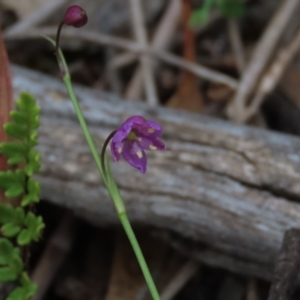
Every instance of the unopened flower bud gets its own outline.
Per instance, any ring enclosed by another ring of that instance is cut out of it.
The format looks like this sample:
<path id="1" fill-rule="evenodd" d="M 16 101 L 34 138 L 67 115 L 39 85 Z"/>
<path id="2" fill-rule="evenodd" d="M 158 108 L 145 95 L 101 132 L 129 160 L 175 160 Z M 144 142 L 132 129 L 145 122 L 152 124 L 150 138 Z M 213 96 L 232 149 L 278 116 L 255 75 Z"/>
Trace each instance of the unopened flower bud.
<path id="1" fill-rule="evenodd" d="M 84 9 L 77 5 L 72 5 L 74 6 L 70 6 L 66 11 L 64 19 L 64 23 L 67 25 L 72 26 L 78 28 L 83 26 L 87 23 L 88 19 L 86 12 Z"/>

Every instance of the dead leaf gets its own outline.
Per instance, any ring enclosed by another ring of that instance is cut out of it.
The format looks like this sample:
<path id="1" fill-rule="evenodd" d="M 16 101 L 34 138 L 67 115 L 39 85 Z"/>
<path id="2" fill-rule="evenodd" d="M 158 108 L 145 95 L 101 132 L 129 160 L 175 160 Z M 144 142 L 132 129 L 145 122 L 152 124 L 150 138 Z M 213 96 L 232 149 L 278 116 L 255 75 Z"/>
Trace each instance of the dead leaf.
<path id="1" fill-rule="evenodd" d="M 181 81 L 177 90 L 168 102 L 167 106 L 174 108 L 183 109 L 188 110 L 194 112 L 203 112 L 203 97 L 200 91 L 198 84 L 198 78 L 193 74 L 189 72 L 184 72 Z M 193 0 L 182 0 L 182 18 L 184 38 L 184 58 L 191 62 L 195 62 L 196 55 L 195 44 L 195 35 L 193 31 L 189 26 L 189 20 L 192 12 L 192 8 Z"/>
<path id="2" fill-rule="evenodd" d="M 223 84 L 210 84 L 210 85 L 206 93 L 207 98 L 211 101 L 214 102 L 223 102 L 228 100 L 232 96 L 233 92 L 231 88 Z"/>
<path id="3" fill-rule="evenodd" d="M 198 85 L 198 80 L 194 74 L 188 73 L 184 73 L 182 79 L 178 88 L 174 95 L 171 98 L 168 103 L 168 107 L 183 109 L 194 112 L 199 112 L 199 113 L 203 111 L 203 98 L 200 92 Z"/>

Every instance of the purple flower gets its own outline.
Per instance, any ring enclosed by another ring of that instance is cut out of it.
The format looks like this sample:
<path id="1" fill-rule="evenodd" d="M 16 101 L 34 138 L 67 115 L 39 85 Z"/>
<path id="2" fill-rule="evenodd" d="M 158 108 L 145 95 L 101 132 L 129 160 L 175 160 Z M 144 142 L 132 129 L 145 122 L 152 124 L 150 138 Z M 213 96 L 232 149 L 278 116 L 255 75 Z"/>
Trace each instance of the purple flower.
<path id="1" fill-rule="evenodd" d="M 78 28 L 83 26 L 87 23 L 88 19 L 86 12 L 84 9 L 77 5 L 72 5 L 74 6 L 70 6 L 66 11 L 64 19 L 65 24 Z"/>
<path id="2" fill-rule="evenodd" d="M 121 156 L 133 167 L 139 170 L 143 175 L 146 171 L 147 165 L 147 158 L 144 150 L 162 150 L 167 149 L 165 145 L 159 138 L 162 132 L 162 127 L 155 122 L 151 121 L 147 121 L 141 116 L 132 116 L 125 121 L 116 132 L 112 138 L 111 147 L 111 151 L 113 155 L 115 161 L 119 161 Z"/>

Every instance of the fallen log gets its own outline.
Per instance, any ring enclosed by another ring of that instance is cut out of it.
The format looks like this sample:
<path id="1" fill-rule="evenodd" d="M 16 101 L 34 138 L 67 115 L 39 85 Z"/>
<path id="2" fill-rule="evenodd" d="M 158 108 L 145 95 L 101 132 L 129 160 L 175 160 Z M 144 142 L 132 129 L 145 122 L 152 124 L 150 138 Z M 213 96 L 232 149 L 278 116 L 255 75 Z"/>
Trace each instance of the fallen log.
<path id="1" fill-rule="evenodd" d="M 108 94 L 77 86 L 76 91 L 93 136 L 101 141 L 125 119 L 131 115 L 143 115 L 162 124 L 164 128 L 163 138 L 170 150 L 162 152 L 153 152 L 149 154 L 149 165 L 147 174 L 143 176 L 124 162 L 112 163 L 113 173 L 124 197 L 130 218 L 134 223 L 148 225 L 170 230 L 192 241 L 200 243 L 192 254 L 205 263 L 249 275 L 270 279 L 276 257 L 279 251 L 284 231 L 293 227 L 300 227 L 300 138 L 259 129 L 236 125 L 204 116 L 159 107 L 153 108 L 141 103 L 124 101 Z M 102 184 L 78 123 L 64 86 L 60 81 L 35 72 L 18 67 L 13 67 L 13 76 L 15 96 L 25 90 L 31 93 L 38 99 L 42 109 L 40 136 L 40 149 L 42 153 L 42 170 L 39 178 L 42 182 L 42 197 L 48 201 L 71 208 L 78 214 L 99 225 L 118 223 L 113 207 Z"/>

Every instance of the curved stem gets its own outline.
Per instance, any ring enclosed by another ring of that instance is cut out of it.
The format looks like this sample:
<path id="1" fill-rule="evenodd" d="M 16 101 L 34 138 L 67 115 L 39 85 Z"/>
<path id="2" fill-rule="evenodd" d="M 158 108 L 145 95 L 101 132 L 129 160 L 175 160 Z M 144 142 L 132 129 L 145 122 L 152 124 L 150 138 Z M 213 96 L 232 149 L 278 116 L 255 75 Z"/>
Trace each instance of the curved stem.
<path id="1" fill-rule="evenodd" d="M 106 178 L 107 176 L 106 172 L 105 159 L 105 152 L 108 145 L 108 144 L 117 131 L 118 130 L 114 130 L 107 138 L 104 143 L 102 147 L 101 153 L 100 158 L 101 156 L 101 162 L 103 173 L 105 176 Z"/>
<path id="2" fill-rule="evenodd" d="M 57 58 L 58 60 L 59 58 L 59 45 L 60 35 L 62 28 L 65 23 L 63 20 L 59 25 L 57 30 L 56 39 L 56 52 L 55 50 Z"/>
<path id="3" fill-rule="evenodd" d="M 61 72 L 63 78 L 66 74 L 66 71 L 60 59 L 61 57 L 60 53 L 59 52 L 59 45 L 60 35 L 62 28 L 65 23 L 63 20 L 59 25 L 57 31 L 56 37 L 55 50 L 57 60 L 59 68 Z"/>

